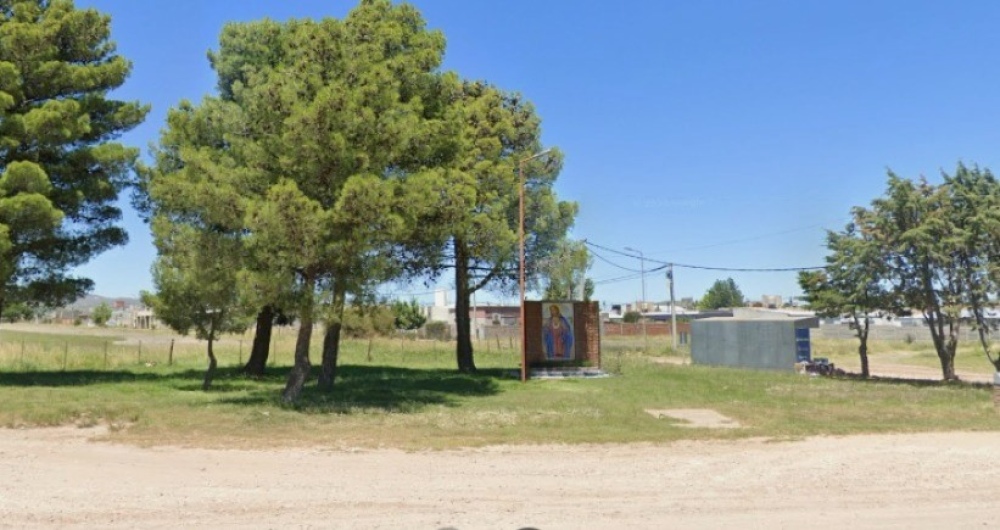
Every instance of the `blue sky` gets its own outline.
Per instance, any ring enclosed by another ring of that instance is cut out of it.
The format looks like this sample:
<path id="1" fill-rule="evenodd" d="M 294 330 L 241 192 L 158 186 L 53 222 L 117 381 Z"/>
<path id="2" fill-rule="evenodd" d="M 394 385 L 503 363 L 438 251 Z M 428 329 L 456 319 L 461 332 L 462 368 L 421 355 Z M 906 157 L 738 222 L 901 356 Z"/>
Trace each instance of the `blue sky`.
<path id="1" fill-rule="evenodd" d="M 866 204 L 883 191 L 888 167 L 903 176 L 937 179 L 942 170 L 951 171 L 959 160 L 1000 169 L 1000 32 L 1000 2 L 743 0 L 634 0 L 627 2 L 413 0 L 431 28 L 442 30 L 449 42 L 444 67 L 525 94 L 543 119 L 544 143 L 564 150 L 567 159 L 556 189 L 562 198 L 580 202 L 581 210 L 572 235 L 612 249 L 636 248 L 652 260 L 717 267 L 774 268 L 822 265 L 825 228 L 842 228 L 852 206 Z M 77 0 L 78 7 L 93 7 L 112 16 L 113 32 L 120 53 L 134 62 L 134 74 L 116 96 L 150 103 L 154 107 L 146 123 L 123 139 L 146 150 L 162 128 L 167 110 L 183 99 L 197 100 L 215 90 L 215 80 L 206 58 L 226 21 L 344 16 L 355 2 L 327 0 Z M 151 286 L 148 269 L 156 255 L 146 227 L 127 214 L 131 244 L 101 256 L 77 272 L 97 281 L 96 294 L 132 297 Z M 748 297 L 798 294 L 794 273 L 721 272 L 677 268 L 676 296 L 701 296 L 714 280 L 732 276 Z M 597 299 L 623 303 L 640 298 L 640 278 L 621 268 L 639 270 L 640 261 L 602 250 L 589 275 L 599 282 Z M 668 296 L 663 273 L 646 275 L 647 299 L 662 300 Z M 417 284 L 399 292 L 428 290 Z"/>

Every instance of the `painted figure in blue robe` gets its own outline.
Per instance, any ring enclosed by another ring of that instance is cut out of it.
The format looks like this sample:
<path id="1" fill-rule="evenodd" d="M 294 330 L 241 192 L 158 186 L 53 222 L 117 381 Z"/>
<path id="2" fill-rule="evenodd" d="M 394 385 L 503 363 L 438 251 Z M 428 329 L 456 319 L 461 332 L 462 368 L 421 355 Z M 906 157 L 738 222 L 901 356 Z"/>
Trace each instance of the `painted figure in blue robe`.
<path id="1" fill-rule="evenodd" d="M 544 341 L 546 358 L 550 360 L 568 360 L 572 358 L 573 336 L 573 331 L 569 321 L 566 317 L 562 315 L 558 305 L 549 305 L 550 316 L 543 327 L 543 337 Z"/>

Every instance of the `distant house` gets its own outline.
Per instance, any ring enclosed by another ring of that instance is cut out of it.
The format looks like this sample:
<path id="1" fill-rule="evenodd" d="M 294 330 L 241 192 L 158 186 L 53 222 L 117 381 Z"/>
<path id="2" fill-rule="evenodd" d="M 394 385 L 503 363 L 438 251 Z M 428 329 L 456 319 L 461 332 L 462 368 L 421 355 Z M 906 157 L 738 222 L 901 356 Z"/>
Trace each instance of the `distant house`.
<path id="1" fill-rule="evenodd" d="M 89 295 L 66 307 L 55 309 L 50 311 L 41 318 L 45 321 L 65 325 L 93 325 L 92 311 L 103 303 L 112 308 L 111 317 L 105 325 L 114 328 L 155 329 L 163 326 L 156 318 L 152 309 L 147 307 L 137 299 L 120 298 L 112 299 L 94 295 Z"/>
<path id="2" fill-rule="evenodd" d="M 469 309 L 471 334 L 473 339 L 491 337 L 499 334 L 505 336 L 517 330 L 520 320 L 520 307 L 516 305 L 473 304 Z M 455 336 L 457 329 L 455 304 L 448 304 L 446 291 L 440 290 L 435 292 L 435 301 L 433 305 L 424 308 L 424 314 L 429 322 L 444 322 L 448 324 L 451 336 Z"/>

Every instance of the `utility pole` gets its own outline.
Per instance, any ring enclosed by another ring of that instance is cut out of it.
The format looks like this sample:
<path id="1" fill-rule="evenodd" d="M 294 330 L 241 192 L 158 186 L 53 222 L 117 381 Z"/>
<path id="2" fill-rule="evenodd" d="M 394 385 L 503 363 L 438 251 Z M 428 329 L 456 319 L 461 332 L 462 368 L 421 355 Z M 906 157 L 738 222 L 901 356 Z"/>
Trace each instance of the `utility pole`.
<path id="1" fill-rule="evenodd" d="M 525 280 L 526 276 L 525 261 L 525 182 L 524 167 L 526 162 L 550 153 L 551 149 L 545 150 L 520 160 L 518 166 L 519 188 L 519 285 L 520 319 L 521 353 L 521 369 L 520 378 L 522 382 L 527 381 L 528 374 L 527 367 L 525 302 Z"/>
<path id="2" fill-rule="evenodd" d="M 646 319 L 643 314 L 643 310 L 646 300 L 645 278 L 644 257 L 643 251 L 625 246 L 625 250 L 627 250 L 638 253 L 640 255 L 641 271 L 642 301 L 639 309 L 642 320 L 642 327 L 644 343 L 644 351 L 648 352 L 648 339 L 647 334 Z"/>
<path id="3" fill-rule="evenodd" d="M 668 266 L 666 275 L 668 281 L 670 298 L 671 318 L 671 329 L 672 347 L 675 352 L 677 349 L 677 333 L 676 310 L 674 288 L 673 265 L 671 262 Z"/>

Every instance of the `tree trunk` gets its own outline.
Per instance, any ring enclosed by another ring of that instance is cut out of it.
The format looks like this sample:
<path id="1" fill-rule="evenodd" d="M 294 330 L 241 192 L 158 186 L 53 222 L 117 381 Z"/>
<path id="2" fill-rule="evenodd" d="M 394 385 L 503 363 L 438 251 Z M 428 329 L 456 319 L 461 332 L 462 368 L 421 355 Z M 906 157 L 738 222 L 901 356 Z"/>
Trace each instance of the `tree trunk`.
<path id="1" fill-rule="evenodd" d="M 939 358 L 942 369 L 942 373 L 944 381 L 954 381 L 958 379 L 955 374 L 954 361 L 954 355 L 948 355 L 947 351 L 943 352 L 939 352 Z"/>
<path id="2" fill-rule="evenodd" d="M 958 340 L 954 335 L 954 323 L 949 323 L 950 336 L 946 340 L 944 327 L 945 315 L 935 308 L 924 313 L 925 321 L 927 322 L 931 332 L 933 342 L 941 365 L 943 378 L 946 381 L 956 380 L 954 369 L 954 356 L 956 343 L 953 339 Z"/>
<path id="3" fill-rule="evenodd" d="M 249 359 L 243 369 L 244 374 L 251 377 L 259 378 L 264 376 L 269 355 L 269 351 L 275 314 L 273 306 L 268 305 L 263 307 L 257 316 L 255 333 Z"/>
<path id="4" fill-rule="evenodd" d="M 864 326 L 859 322 L 856 314 L 854 317 L 854 329 L 858 330 L 857 334 L 858 340 L 858 358 L 861 359 L 861 377 L 868 379 L 871 375 L 871 371 L 868 366 L 868 333 L 871 328 L 871 321 L 866 314 Z"/>
<path id="5" fill-rule="evenodd" d="M 322 364 L 318 382 L 318 387 L 321 391 L 328 392 L 332 391 L 336 378 L 340 339 L 345 303 L 345 293 L 342 287 L 335 285 L 334 289 L 332 315 L 331 321 L 327 323 L 323 341 Z"/>
<path id="6" fill-rule="evenodd" d="M 869 336 L 870 326 L 870 319 L 865 315 L 863 330 L 859 327 L 858 337 L 859 339 L 859 346 L 858 351 L 861 364 L 862 377 L 866 379 L 870 377 L 870 372 L 867 341 Z"/>
<path id="7" fill-rule="evenodd" d="M 959 324 L 955 322 L 949 322 L 949 334 L 945 349 L 945 358 L 942 358 L 942 364 L 943 376 L 945 381 L 956 381 L 959 379 L 955 372 L 954 361 L 957 349 L 959 328 Z"/>
<path id="8" fill-rule="evenodd" d="M 205 374 L 202 387 L 202 391 L 207 391 L 210 389 L 217 367 L 217 359 L 214 353 L 213 346 L 214 339 L 210 338 L 207 342 L 207 354 L 209 361 L 208 367 Z"/>
<path id="9" fill-rule="evenodd" d="M 1000 372 L 1000 355 L 995 360 L 991 352 L 990 343 L 987 335 L 989 332 L 989 327 L 986 323 L 982 315 L 982 308 L 974 308 L 974 309 L 977 320 L 977 331 L 982 349 L 988 360 L 994 367 L 995 371 Z"/>
<path id="10" fill-rule="evenodd" d="M 475 369 L 473 345 L 471 338 L 471 321 L 470 317 L 471 297 L 471 290 L 469 285 L 468 262 L 463 241 L 455 240 L 455 246 L 456 262 L 455 260 L 456 304 L 455 316 L 456 326 L 456 357 L 458 370 L 463 373 L 475 373 Z"/>
<path id="11" fill-rule="evenodd" d="M 309 277 L 304 283 L 305 298 L 299 316 L 299 328 L 296 341 L 294 356 L 294 365 L 289 374 L 282 396 L 284 403 L 293 403 L 298 399 L 308 378 L 311 368 L 309 354 L 313 324 L 313 311 L 315 280 Z"/>

